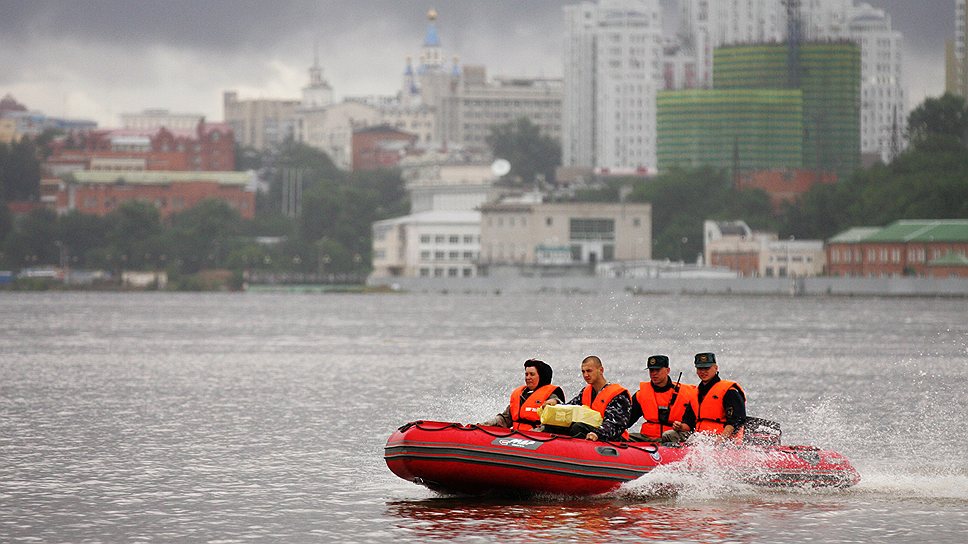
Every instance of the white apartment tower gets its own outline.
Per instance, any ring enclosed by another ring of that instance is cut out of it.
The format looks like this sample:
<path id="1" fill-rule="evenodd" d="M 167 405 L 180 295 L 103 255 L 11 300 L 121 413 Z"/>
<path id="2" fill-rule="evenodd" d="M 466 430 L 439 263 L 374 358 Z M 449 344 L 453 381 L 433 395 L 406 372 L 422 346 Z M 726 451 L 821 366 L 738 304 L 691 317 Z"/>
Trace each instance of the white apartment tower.
<path id="1" fill-rule="evenodd" d="M 563 165 L 568 166 L 589 166 L 618 170 L 656 167 L 656 92 L 661 85 L 662 27 L 662 12 L 659 0 L 601 0 L 596 3 L 588 2 L 564 7 L 566 30 L 564 53 L 564 82 L 562 116 Z"/>
<path id="2" fill-rule="evenodd" d="M 712 88 L 713 78 L 713 50 L 721 45 L 762 43 L 776 43 L 786 38 L 786 16 L 780 0 L 680 0 L 680 39 L 693 47 L 697 55 L 697 78 L 698 88 Z"/>
<path id="3" fill-rule="evenodd" d="M 906 144 L 902 139 L 906 113 L 906 105 L 901 83 L 902 33 L 892 30 L 890 15 L 867 4 L 854 5 L 854 0 L 798 0 L 802 41 L 851 40 L 860 45 L 862 58 L 861 77 L 861 153 L 868 156 L 877 156 L 886 163 Z M 680 0 L 681 39 L 694 46 L 697 56 L 697 82 L 699 87 L 710 88 L 713 80 L 712 67 L 713 49 L 725 45 L 782 42 L 786 40 L 788 24 L 786 1 L 782 0 Z"/>
<path id="4" fill-rule="evenodd" d="M 892 29 L 890 16 L 882 10 L 864 4 L 854 9 L 848 23 L 850 36 L 861 45 L 862 80 L 861 87 L 861 154 L 876 155 L 885 163 L 889 162 L 907 145 L 904 136 L 906 125 L 906 102 L 901 80 L 903 38 L 901 33 Z"/>
<path id="5" fill-rule="evenodd" d="M 955 33 L 954 40 L 946 40 L 946 92 L 964 97 L 968 96 L 968 82 L 966 78 L 968 74 L 968 57 L 966 57 L 966 37 L 966 28 L 968 28 L 968 2 L 964 0 L 955 0 Z"/>

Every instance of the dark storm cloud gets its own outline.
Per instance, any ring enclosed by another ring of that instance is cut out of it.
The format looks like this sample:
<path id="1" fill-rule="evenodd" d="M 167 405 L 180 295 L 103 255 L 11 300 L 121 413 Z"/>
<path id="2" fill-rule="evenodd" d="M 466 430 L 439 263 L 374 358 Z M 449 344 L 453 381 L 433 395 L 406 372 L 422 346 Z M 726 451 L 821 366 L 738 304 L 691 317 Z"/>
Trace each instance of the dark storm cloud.
<path id="1" fill-rule="evenodd" d="M 486 31 L 496 38 L 519 23 L 538 28 L 549 23 L 556 29 L 561 27 L 561 8 L 566 2 L 545 0 L 517 1 L 484 1 L 431 2 L 398 0 L 336 1 L 319 2 L 303 1 L 267 2 L 263 0 L 173 0 L 161 2 L 122 0 L 66 1 L 27 1 L 3 0 L 0 5 L 5 16 L 0 18 L 0 33 L 14 41 L 35 40 L 41 37 L 69 37 L 84 42 L 126 43 L 134 46 L 157 43 L 164 43 L 195 48 L 269 47 L 285 36 L 306 31 L 323 34 L 342 33 L 358 25 L 366 25 L 377 19 L 397 32 L 410 31 L 423 25 L 425 12 L 436 5 L 450 30 L 458 35 L 471 29 Z"/>
<path id="2" fill-rule="evenodd" d="M 175 0 L 151 2 L 142 0 L 0 0 L 0 95 L 13 91 L 22 102 L 50 113 L 95 116 L 101 121 L 123 111 L 162 107 L 220 115 L 219 96 L 223 90 L 237 88 L 246 93 L 279 98 L 297 98 L 317 42 L 324 73 L 340 97 L 350 94 L 391 94 L 399 88 L 404 58 L 418 55 L 426 26 L 425 12 L 434 7 L 440 14 L 438 25 L 445 55 L 458 56 L 463 64 L 485 64 L 491 75 L 560 76 L 564 27 L 562 6 L 578 1 L 534 0 L 361 0 L 351 1 Z M 867 0 L 892 14 L 894 27 L 905 34 L 905 76 L 910 87 L 909 106 L 917 104 L 925 93 L 938 93 L 943 85 L 944 40 L 954 35 L 954 0 Z"/>

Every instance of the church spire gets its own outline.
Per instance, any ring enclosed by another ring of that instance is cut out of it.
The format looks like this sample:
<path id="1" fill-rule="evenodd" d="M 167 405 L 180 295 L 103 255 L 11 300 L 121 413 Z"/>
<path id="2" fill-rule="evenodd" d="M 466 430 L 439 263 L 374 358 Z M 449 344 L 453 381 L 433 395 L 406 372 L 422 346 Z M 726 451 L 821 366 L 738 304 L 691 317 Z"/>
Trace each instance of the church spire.
<path id="1" fill-rule="evenodd" d="M 319 64 L 319 44 L 317 39 L 314 43 L 314 64 L 309 68 L 310 82 L 309 87 L 316 87 L 320 86 L 324 83 L 322 79 L 322 70 Z"/>
<path id="2" fill-rule="evenodd" d="M 330 106 L 333 102 L 333 93 L 332 89 L 328 83 L 323 77 L 323 72 L 319 60 L 319 45 L 317 40 L 314 44 L 314 60 L 313 64 L 309 69 L 309 84 L 303 88 L 303 93 L 302 106 L 305 108 L 316 108 Z"/>
<path id="3" fill-rule="evenodd" d="M 434 71 L 442 67 L 443 63 L 443 55 L 440 41 L 436 25 L 437 13 L 435 9 L 431 8 L 427 14 L 428 23 L 420 58 L 420 68 L 424 71 Z"/>

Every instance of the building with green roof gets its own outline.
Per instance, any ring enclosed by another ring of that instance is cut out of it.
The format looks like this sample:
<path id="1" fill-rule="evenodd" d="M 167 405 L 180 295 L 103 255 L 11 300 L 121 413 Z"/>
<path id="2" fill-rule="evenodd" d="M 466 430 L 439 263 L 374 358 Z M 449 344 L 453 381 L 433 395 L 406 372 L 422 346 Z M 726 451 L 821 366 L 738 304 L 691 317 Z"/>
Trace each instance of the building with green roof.
<path id="1" fill-rule="evenodd" d="M 905 276 L 944 277 L 954 276 L 968 278 L 968 219 L 951 219 L 947 220 L 900 220 L 881 228 L 856 227 L 838 234 L 827 241 L 828 275 L 866 277 Z"/>

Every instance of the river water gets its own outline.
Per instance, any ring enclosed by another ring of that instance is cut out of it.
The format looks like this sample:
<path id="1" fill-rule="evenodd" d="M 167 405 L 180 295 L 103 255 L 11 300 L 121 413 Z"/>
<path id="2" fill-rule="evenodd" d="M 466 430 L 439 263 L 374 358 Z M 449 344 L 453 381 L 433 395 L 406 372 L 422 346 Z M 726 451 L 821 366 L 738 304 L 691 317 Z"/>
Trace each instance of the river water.
<path id="1" fill-rule="evenodd" d="M 928 299 L 587 295 L 481 296 L 427 295 L 0 293 L 0 542 L 406 542 L 629 541 L 702 542 L 964 542 L 968 531 L 968 395 L 964 387 L 968 361 L 968 303 L 963 299 Z M 690 359 L 698 351 L 716 351 L 722 375 L 744 384 L 750 413 L 781 421 L 786 444 L 809 443 L 846 454 L 860 471 L 863 482 L 848 490 L 764 490 L 709 473 L 700 478 L 661 469 L 598 498 L 476 499 L 440 496 L 389 473 L 382 448 L 393 429 L 413 419 L 477 422 L 501 410 L 522 378 L 524 359 L 540 356 L 555 368 L 555 380 L 570 397 L 583 385 L 578 368 L 584 354 L 600 355 L 609 379 L 637 390 L 647 354 L 666 353 L 685 382 L 696 383 Z M 672 482 L 678 493 L 656 492 Z"/>

